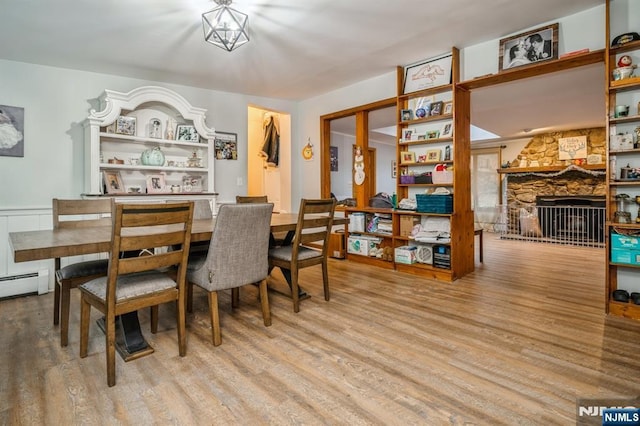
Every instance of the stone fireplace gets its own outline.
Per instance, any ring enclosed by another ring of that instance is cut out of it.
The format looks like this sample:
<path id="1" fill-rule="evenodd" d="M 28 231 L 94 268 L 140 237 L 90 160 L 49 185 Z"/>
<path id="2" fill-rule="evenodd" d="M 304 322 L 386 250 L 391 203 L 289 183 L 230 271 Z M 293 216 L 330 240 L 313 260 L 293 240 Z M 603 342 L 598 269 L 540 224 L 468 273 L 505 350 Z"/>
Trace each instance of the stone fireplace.
<path id="1" fill-rule="evenodd" d="M 586 165 L 584 159 L 568 160 L 560 160 L 558 153 L 558 139 L 566 137 L 587 136 L 587 153 L 600 155 L 603 162 L 606 157 L 605 148 L 605 130 L 600 128 L 551 133 L 535 136 L 525 147 L 516 158 L 510 162 L 511 167 L 503 170 L 503 202 L 506 206 L 509 219 L 508 233 L 522 235 L 522 230 L 518 219 L 522 208 L 531 212 L 536 211 L 540 229 L 536 236 L 554 239 L 576 239 L 592 241 L 599 243 L 604 242 L 605 201 L 606 187 L 605 177 L 606 165 Z M 530 166 L 533 161 L 534 167 Z"/>

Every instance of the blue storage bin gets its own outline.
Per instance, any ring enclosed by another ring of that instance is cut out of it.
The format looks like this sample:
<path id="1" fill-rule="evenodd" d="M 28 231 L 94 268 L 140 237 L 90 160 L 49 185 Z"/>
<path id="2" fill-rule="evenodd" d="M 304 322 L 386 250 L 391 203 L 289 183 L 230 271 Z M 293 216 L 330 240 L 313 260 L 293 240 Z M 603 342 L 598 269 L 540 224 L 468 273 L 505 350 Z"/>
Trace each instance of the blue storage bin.
<path id="1" fill-rule="evenodd" d="M 453 194 L 435 194 L 431 195 L 425 194 L 416 194 L 417 212 L 426 213 L 449 214 L 453 212 Z"/>

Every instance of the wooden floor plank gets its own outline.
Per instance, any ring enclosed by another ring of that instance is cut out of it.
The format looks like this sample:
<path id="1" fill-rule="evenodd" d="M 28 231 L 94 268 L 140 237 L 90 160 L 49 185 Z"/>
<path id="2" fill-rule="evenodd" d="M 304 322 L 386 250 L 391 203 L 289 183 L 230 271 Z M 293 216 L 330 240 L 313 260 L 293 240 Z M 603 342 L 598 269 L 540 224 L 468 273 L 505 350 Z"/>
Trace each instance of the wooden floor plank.
<path id="1" fill-rule="evenodd" d="M 187 357 L 178 357 L 174 306 L 161 306 L 158 334 L 149 333 L 149 312 L 140 312 L 144 335 L 156 350 L 152 355 L 127 363 L 116 358 L 117 386 L 106 387 L 104 337 L 95 324 L 91 325 L 88 358 L 79 359 L 79 295 L 73 291 L 69 347 L 60 348 L 58 329 L 51 324 L 52 294 L 0 300 L 1 344 L 0 359 L 0 424 L 363 424 L 488 424 L 575 424 L 577 398 L 634 398 L 640 394 L 640 322 L 604 315 L 604 255 L 602 250 L 498 240 L 493 234 L 485 234 L 484 260 L 473 273 L 451 284 L 345 261 L 330 260 L 331 302 L 324 302 L 320 267 L 301 270 L 301 284 L 313 297 L 301 302 L 301 312 L 293 314 L 291 299 L 270 292 L 273 326 L 263 326 L 257 289 L 250 286 L 241 292 L 240 306 L 232 311 L 229 294 L 220 295 L 222 346 L 212 347 L 206 293 L 195 290 L 194 312 L 187 317 Z M 282 276 L 277 270 L 269 281 L 282 289 Z"/>

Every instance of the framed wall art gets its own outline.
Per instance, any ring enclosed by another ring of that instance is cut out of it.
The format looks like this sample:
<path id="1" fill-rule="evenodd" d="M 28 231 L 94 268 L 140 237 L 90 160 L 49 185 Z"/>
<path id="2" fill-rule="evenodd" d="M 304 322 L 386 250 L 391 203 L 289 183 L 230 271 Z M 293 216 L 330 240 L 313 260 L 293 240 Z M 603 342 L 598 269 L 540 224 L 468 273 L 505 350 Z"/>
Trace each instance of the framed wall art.
<path id="1" fill-rule="evenodd" d="M 338 146 L 330 146 L 330 170 L 331 172 L 335 172 L 339 171 L 338 164 L 339 157 L 338 156 Z"/>
<path id="2" fill-rule="evenodd" d="M 550 25 L 505 38 L 500 40 L 499 49 L 499 70 L 502 71 L 518 67 L 550 60 L 558 59 L 558 34 L 559 24 L 555 23 Z"/>
<path id="3" fill-rule="evenodd" d="M 24 108 L 4 105 L 0 105 L 0 156 L 19 157 L 24 157 Z"/>
<path id="4" fill-rule="evenodd" d="M 452 55 L 449 53 L 442 56 L 411 65 L 405 67 L 403 93 L 406 94 L 434 87 L 451 84 Z"/>
<path id="5" fill-rule="evenodd" d="M 214 140 L 215 158 L 219 160 L 237 160 L 238 155 L 237 150 L 237 133 L 232 133 L 216 131 L 216 135 Z"/>
<path id="6" fill-rule="evenodd" d="M 124 187 L 122 178 L 119 171 L 103 171 L 103 178 L 106 191 L 107 194 L 120 194 L 125 192 L 125 187 Z"/>

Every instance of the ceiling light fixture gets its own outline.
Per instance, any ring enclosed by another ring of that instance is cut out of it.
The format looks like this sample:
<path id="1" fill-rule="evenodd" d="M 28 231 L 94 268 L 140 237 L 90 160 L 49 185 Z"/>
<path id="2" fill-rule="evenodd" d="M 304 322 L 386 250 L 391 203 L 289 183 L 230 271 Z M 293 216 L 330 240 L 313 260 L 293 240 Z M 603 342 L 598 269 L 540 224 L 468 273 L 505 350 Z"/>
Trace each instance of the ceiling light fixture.
<path id="1" fill-rule="evenodd" d="M 233 0 L 213 0 L 219 6 L 202 14 L 203 26 L 205 41 L 222 48 L 230 52 L 249 41 L 248 30 L 248 16 L 229 7 Z"/>

